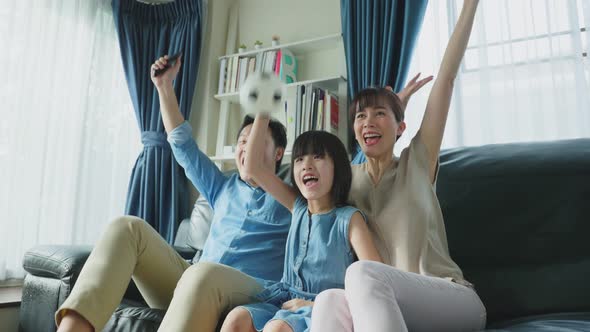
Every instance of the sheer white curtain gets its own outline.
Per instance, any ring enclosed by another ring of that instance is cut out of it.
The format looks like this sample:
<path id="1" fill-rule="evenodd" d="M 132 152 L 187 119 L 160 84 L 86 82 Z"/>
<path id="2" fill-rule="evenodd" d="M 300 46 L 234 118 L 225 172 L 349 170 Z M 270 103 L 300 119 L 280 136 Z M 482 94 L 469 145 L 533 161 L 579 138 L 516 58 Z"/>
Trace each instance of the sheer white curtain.
<path id="1" fill-rule="evenodd" d="M 481 0 L 467 51 L 457 79 L 443 144 L 443 148 L 499 143 L 564 139 L 590 136 L 590 69 L 588 51 L 590 36 L 590 0 Z M 409 73 L 421 72 L 425 75 L 436 74 L 449 37 L 462 5 L 462 0 L 430 1 L 428 7 Z M 396 148 L 397 155 L 418 130 L 432 82 L 412 99 L 408 108 L 406 120 L 409 128 Z"/>
<path id="2" fill-rule="evenodd" d="M 140 138 L 125 80 L 109 1 L 101 0 L 2 0 L 0 11 L 0 62 L 2 66 L 0 83 L 0 279 L 23 277 L 22 256 L 27 249 L 37 244 L 66 244 L 93 243 L 106 225 L 112 218 L 123 213 L 129 176 L 135 160 L 141 148 Z"/>

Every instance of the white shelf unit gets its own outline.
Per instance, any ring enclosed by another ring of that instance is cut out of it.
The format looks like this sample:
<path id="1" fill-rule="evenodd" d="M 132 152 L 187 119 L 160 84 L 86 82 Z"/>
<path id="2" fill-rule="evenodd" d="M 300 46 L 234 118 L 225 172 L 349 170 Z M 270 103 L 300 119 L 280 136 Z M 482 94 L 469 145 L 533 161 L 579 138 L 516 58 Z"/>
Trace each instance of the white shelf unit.
<path id="1" fill-rule="evenodd" d="M 288 49 L 296 55 L 301 55 L 322 50 L 338 48 L 342 42 L 341 34 L 332 34 L 328 35 L 309 39 L 290 43 L 282 44 L 272 47 L 268 47 L 237 53 L 229 54 L 219 57 L 219 60 L 226 58 L 230 58 L 234 56 L 252 56 L 262 52 L 276 50 L 284 48 Z"/>
<path id="2" fill-rule="evenodd" d="M 310 84 L 328 91 L 338 97 L 339 111 L 338 136 L 347 144 L 348 127 L 347 118 L 347 86 L 344 72 L 336 72 L 318 77 L 310 77 L 306 75 L 300 76 L 301 70 L 299 70 L 297 82 L 287 84 L 287 98 L 295 99 L 297 87 Z M 219 63 L 224 58 L 228 59 L 236 56 L 243 57 L 252 57 L 263 52 L 281 49 L 288 49 L 297 59 L 305 58 L 307 54 L 330 50 L 338 50 L 337 53 L 344 59 L 341 33 L 324 36 L 260 49 L 238 53 L 230 54 L 219 57 Z M 233 116 L 241 118 L 245 113 L 232 109 L 232 105 L 239 105 L 239 92 L 217 94 L 213 97 L 220 101 L 220 111 L 217 132 L 215 155 L 210 157 L 222 170 L 225 162 L 234 162 L 234 155 L 224 154 L 224 145 L 235 145 L 235 142 L 226 142 L 226 134 L 229 128 L 229 119 Z M 286 115 L 282 112 L 270 115 L 282 122 L 288 129 Z M 284 157 L 286 162 L 290 156 L 290 149 L 295 139 L 288 134 L 288 147 Z M 296 107 L 293 103 L 291 107 Z"/>

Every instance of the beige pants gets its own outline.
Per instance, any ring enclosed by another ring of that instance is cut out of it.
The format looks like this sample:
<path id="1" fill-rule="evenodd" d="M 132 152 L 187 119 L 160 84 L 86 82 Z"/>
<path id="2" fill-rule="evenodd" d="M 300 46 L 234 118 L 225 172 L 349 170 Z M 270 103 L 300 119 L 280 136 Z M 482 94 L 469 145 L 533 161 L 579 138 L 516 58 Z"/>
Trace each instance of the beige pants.
<path id="1" fill-rule="evenodd" d="M 114 219 L 97 243 L 83 268 L 77 281 L 70 295 L 56 313 L 56 321 L 57 325 L 68 310 L 73 310 L 88 320 L 94 327 L 96 331 L 101 331 L 108 320 L 119 304 L 132 277 L 150 308 L 168 309 L 159 330 L 164 331 L 215 331 L 219 317 L 236 306 L 255 301 L 253 296 L 261 291 L 261 287 L 249 276 L 235 269 L 223 265 L 211 263 L 199 263 L 192 266 L 183 259 L 154 229 L 141 219 L 129 216 Z"/>

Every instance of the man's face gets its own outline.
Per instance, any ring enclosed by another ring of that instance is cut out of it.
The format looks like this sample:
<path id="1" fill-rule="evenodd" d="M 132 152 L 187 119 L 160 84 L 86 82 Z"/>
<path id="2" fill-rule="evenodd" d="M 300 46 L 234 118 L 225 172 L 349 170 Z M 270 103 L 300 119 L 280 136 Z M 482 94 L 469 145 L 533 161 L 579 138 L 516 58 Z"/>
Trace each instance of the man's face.
<path id="1" fill-rule="evenodd" d="M 280 149 L 275 147 L 275 145 L 270 128 L 268 128 L 266 134 L 264 141 L 264 155 L 263 160 L 256 162 L 262 162 L 265 169 L 267 169 L 272 172 L 275 173 L 276 162 L 282 155 Z M 244 180 L 249 180 L 244 178 L 243 171 L 246 153 L 247 153 L 246 148 L 247 142 L 252 128 L 251 124 L 244 127 L 240 133 L 238 138 L 236 151 L 235 154 L 235 160 L 240 176 Z"/>

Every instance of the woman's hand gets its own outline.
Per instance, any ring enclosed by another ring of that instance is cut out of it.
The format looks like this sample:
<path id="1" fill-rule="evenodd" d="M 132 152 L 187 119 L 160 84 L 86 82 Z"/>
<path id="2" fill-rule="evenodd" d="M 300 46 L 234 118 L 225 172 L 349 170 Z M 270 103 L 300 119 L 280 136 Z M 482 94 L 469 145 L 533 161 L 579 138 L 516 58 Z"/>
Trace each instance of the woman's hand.
<path id="1" fill-rule="evenodd" d="M 154 62 L 151 67 L 150 74 L 151 79 L 155 86 L 159 89 L 159 88 L 172 85 L 172 82 L 178 73 L 181 66 L 181 57 L 178 58 L 173 66 L 169 68 L 164 72 L 157 76 L 155 76 L 155 71 L 158 69 L 164 69 L 168 61 L 168 55 L 165 55 Z"/>
<path id="2" fill-rule="evenodd" d="M 282 304 L 282 309 L 287 310 L 294 312 L 303 307 L 308 306 L 313 306 L 314 301 L 308 301 L 301 299 L 293 299 L 286 302 Z"/>
<path id="3" fill-rule="evenodd" d="M 411 79 L 407 84 L 402 91 L 398 92 L 397 95 L 399 97 L 402 104 L 402 109 L 404 113 L 411 96 L 429 82 L 432 81 L 433 77 L 432 75 L 422 79 L 418 80 L 421 73 L 419 73 Z M 385 87 L 391 90 L 393 89 L 390 86 Z"/>

